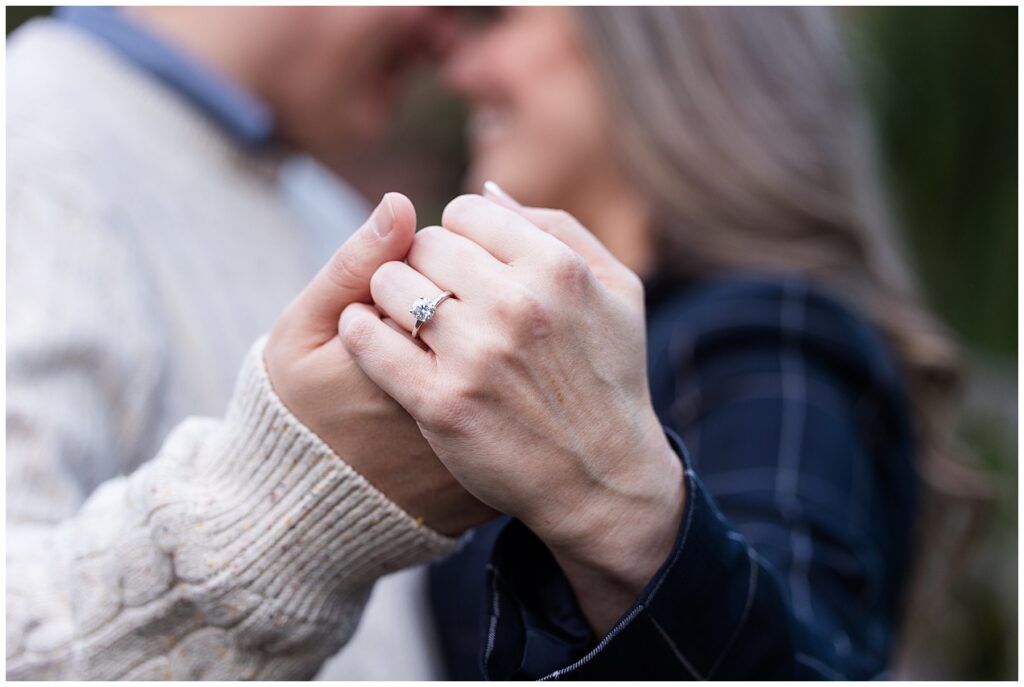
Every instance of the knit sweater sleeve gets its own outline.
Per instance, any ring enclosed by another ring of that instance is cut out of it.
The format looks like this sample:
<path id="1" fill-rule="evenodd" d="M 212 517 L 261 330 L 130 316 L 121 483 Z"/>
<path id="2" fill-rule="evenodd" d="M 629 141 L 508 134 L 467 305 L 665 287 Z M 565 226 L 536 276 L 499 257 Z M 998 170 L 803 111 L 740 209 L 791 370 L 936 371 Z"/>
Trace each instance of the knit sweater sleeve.
<path id="1" fill-rule="evenodd" d="M 119 296 L 133 288 L 124 256 L 96 230 L 94 212 L 78 193 L 14 180 L 8 186 L 8 352 L 6 586 L 7 674 L 9 678 L 144 679 L 159 678 L 284 679 L 309 677 L 350 638 L 375 579 L 388 572 L 432 559 L 453 549 L 455 542 L 417 523 L 361 477 L 290 413 L 272 391 L 262 360 L 262 341 L 254 344 L 240 372 L 235 393 L 223 419 L 188 419 L 172 431 L 156 456 L 126 477 L 122 455 L 143 422 L 153 380 L 142 308 Z"/>
<path id="2" fill-rule="evenodd" d="M 311 677 L 324 660 L 338 650 L 352 633 L 375 578 L 451 551 L 454 542 L 422 526 L 378 492 L 293 417 L 274 395 L 262 365 L 261 346 L 257 344 L 246 360 L 231 407 L 223 420 L 189 419 L 174 430 L 158 456 L 130 476 L 106 481 L 73 516 L 55 524 L 12 523 L 7 529 L 7 677 L 68 678 L 282 679 Z"/>

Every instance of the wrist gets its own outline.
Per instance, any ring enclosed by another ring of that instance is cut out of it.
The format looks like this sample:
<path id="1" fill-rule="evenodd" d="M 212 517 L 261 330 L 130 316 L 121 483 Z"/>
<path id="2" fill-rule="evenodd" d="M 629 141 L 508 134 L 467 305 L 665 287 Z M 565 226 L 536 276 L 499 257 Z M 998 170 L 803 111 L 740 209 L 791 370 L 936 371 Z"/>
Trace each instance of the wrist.
<path id="1" fill-rule="evenodd" d="M 657 462 L 662 469 L 645 476 L 644 480 L 632 482 L 628 489 L 597 490 L 578 516 L 578 525 L 570 535 L 552 541 L 549 545 L 562 556 L 593 568 L 611 581 L 634 588 L 637 594 L 662 564 L 673 546 L 683 512 L 685 493 L 682 465 L 667 443 L 658 449 L 663 452 Z"/>
<path id="2" fill-rule="evenodd" d="M 442 535 L 416 521 L 332 451 L 324 441 L 300 422 L 283 404 L 274 391 L 264 362 L 262 338 L 253 346 L 244 360 L 234 394 L 218 432 L 206 439 L 193 464 L 188 465 L 192 478 L 183 484 L 171 477 L 155 479 L 158 484 L 143 497 L 151 506 L 153 524 L 169 517 L 168 532 L 186 531 L 192 545 L 175 552 L 175 573 L 184 580 L 224 582 L 225 575 L 254 589 L 287 576 L 290 585 L 328 596 L 341 588 L 361 590 L 383 574 L 440 557 L 455 548 L 457 540 Z M 345 575 L 323 575 L 324 570 L 345 570 Z M 183 518 L 178 508 L 185 507 L 189 513 Z M 191 499 L 198 493 L 204 496 L 196 503 Z"/>
<path id="3" fill-rule="evenodd" d="M 634 444 L 634 450 L 617 463 L 628 467 L 626 473 L 590 487 L 589 493 L 578 499 L 570 514 L 546 520 L 559 525 L 536 528 L 527 522 L 550 549 L 576 592 L 581 608 L 595 630 L 602 635 L 628 609 L 665 561 L 675 544 L 686 498 L 683 466 L 658 424 L 656 436 L 641 444 Z"/>

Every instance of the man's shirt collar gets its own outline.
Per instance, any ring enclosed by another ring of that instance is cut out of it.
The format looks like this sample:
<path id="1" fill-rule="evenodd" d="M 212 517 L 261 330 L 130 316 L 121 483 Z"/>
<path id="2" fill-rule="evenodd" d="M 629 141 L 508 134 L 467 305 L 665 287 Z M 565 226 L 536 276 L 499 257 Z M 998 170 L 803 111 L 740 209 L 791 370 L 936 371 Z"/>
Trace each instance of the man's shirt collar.
<path id="1" fill-rule="evenodd" d="M 201 64 L 165 40 L 135 23 L 116 7 L 69 6 L 57 8 L 54 13 L 57 18 L 86 32 L 103 41 L 129 61 L 148 72 L 179 93 L 219 123 L 232 135 L 246 145 L 257 146 L 268 142 L 273 138 L 275 123 L 270 109 L 250 93 L 224 76 Z"/>

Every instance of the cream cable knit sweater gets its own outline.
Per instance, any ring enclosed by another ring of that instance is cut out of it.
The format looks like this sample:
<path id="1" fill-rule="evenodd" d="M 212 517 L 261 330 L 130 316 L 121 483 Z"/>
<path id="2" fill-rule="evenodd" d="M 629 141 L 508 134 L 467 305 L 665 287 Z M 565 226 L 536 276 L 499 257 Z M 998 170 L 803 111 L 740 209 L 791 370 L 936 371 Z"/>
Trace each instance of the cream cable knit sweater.
<path id="1" fill-rule="evenodd" d="M 419 525 L 360 477 L 284 408 L 270 387 L 262 362 L 262 342 L 250 343 L 313 272 L 309 257 L 275 186 L 273 165 L 246 155 L 174 95 L 120 62 L 86 37 L 52 22 L 39 22 L 20 31 L 8 44 L 7 335 L 7 675 L 11 678 L 309 678 L 351 635 L 375 578 L 451 551 L 455 542 Z M 221 415 L 223 419 L 181 419 L 190 414 Z M 237 375 L 234 396 L 228 401 L 223 392 Z"/>

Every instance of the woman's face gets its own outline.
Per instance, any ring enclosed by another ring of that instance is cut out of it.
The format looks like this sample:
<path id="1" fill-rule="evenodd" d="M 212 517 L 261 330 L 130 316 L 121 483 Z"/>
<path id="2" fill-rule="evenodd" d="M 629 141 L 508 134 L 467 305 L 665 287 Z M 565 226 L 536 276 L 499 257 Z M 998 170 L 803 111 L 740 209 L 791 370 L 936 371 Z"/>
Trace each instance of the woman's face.
<path id="1" fill-rule="evenodd" d="M 579 185 L 586 184 L 591 176 L 609 168 L 612 162 L 607 109 L 593 69 L 586 58 L 569 9 L 553 7 L 499 8 L 493 15 L 465 24 L 445 63 L 445 82 L 470 103 L 469 134 L 472 158 L 466 187 L 478 191 L 483 181 L 491 178 L 524 203 L 565 208 Z"/>

